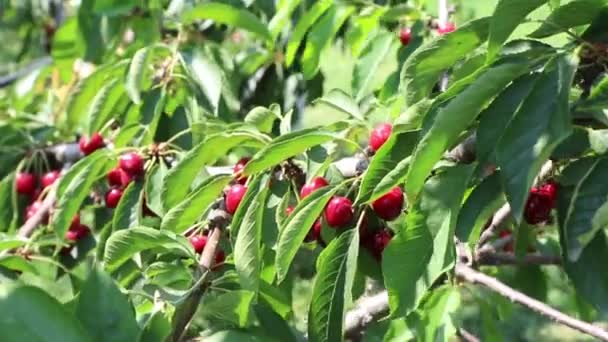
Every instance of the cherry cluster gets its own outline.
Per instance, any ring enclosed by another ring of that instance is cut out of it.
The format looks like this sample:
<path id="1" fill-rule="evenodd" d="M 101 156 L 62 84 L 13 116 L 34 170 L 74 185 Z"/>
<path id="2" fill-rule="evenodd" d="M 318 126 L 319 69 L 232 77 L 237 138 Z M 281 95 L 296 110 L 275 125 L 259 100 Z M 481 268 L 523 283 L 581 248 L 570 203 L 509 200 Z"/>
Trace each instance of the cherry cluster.
<path id="1" fill-rule="evenodd" d="M 106 208 L 115 208 L 118 204 L 125 188 L 133 181 L 141 178 L 144 174 L 144 160 L 142 156 L 135 152 L 130 152 L 120 157 L 118 166 L 111 170 L 107 175 L 107 181 L 110 188 L 105 195 Z"/>
<path id="2" fill-rule="evenodd" d="M 28 172 L 21 172 L 16 175 L 15 184 L 17 194 L 28 196 L 30 201 L 25 210 L 25 220 L 28 220 L 37 213 L 42 205 L 42 201 L 40 199 L 41 192 L 56 182 L 60 177 L 61 173 L 57 170 L 53 170 L 45 173 L 39 177 L 32 173 Z M 48 215 L 46 215 L 42 220 L 43 223 L 48 223 Z"/>

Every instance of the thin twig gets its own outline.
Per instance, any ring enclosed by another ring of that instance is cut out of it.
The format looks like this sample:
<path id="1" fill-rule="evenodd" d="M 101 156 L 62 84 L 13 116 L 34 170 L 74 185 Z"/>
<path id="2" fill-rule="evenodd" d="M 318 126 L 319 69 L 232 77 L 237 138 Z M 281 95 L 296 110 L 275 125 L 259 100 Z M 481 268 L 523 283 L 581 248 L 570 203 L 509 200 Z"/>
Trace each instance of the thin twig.
<path id="1" fill-rule="evenodd" d="M 608 332 L 595 325 L 577 319 L 561 312 L 508 286 L 496 279 L 478 271 L 462 263 L 457 263 L 455 269 L 456 275 L 466 281 L 475 284 L 480 284 L 497 293 L 507 298 L 513 302 L 518 303 L 536 312 L 541 315 L 554 321 L 604 341 L 608 341 Z"/>
<path id="2" fill-rule="evenodd" d="M 533 254 L 529 254 L 519 257 L 511 253 L 481 253 L 476 256 L 476 263 L 483 265 L 523 265 L 561 265 L 562 262 L 560 257 L 551 255 Z"/>
<path id="3" fill-rule="evenodd" d="M 45 216 L 49 215 L 50 212 L 55 202 L 56 196 L 56 185 L 59 181 L 56 181 L 54 186 L 49 191 L 42 204 L 34 214 L 20 227 L 18 231 L 17 236 L 22 238 L 26 238 L 30 237 L 35 230 L 40 224 Z"/>
<path id="4" fill-rule="evenodd" d="M 460 339 L 461 341 L 466 342 L 480 342 L 480 339 L 474 335 L 463 328 L 458 328 L 456 334 Z"/>
<path id="5" fill-rule="evenodd" d="M 372 322 L 376 321 L 385 316 L 389 313 L 388 298 L 388 294 L 385 290 L 377 294 L 367 297 L 365 297 L 359 301 L 357 307 L 347 313 L 345 320 L 345 336 L 352 339 L 357 339 L 365 328 L 368 325 Z"/>

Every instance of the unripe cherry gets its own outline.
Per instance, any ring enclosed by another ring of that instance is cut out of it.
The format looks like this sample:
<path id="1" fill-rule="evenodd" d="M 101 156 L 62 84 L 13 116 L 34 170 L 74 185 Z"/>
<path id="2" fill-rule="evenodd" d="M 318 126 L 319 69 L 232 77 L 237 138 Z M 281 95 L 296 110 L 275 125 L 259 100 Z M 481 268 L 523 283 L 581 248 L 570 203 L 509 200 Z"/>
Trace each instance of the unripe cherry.
<path id="1" fill-rule="evenodd" d="M 353 204 L 348 198 L 344 197 L 336 196 L 331 199 L 327 205 L 325 209 L 325 218 L 328 225 L 335 228 L 345 226 L 350 223 L 353 218 L 354 214 Z"/>
<path id="2" fill-rule="evenodd" d="M 402 28 L 399 33 L 399 37 L 401 44 L 405 46 L 408 45 L 411 40 L 411 29 L 409 28 Z"/>
<path id="3" fill-rule="evenodd" d="M 189 240 L 194 249 L 196 253 L 201 254 L 204 249 L 206 245 L 207 241 L 207 237 L 203 235 L 194 235 L 189 238 Z"/>
<path id="4" fill-rule="evenodd" d="M 36 177 L 34 174 L 26 172 L 22 172 L 17 174 L 16 179 L 16 190 L 19 194 L 23 194 L 30 195 L 34 193 L 36 189 Z"/>
<path id="5" fill-rule="evenodd" d="M 376 151 L 381 148 L 384 143 L 388 140 L 392 132 L 392 125 L 388 123 L 384 123 L 375 127 L 372 131 L 370 135 L 369 141 L 369 145 L 372 151 Z"/>
<path id="6" fill-rule="evenodd" d="M 55 183 L 60 177 L 61 172 L 57 170 L 53 170 L 44 174 L 40 179 L 41 187 L 45 188 Z"/>
<path id="7" fill-rule="evenodd" d="M 131 176 L 136 177 L 142 175 L 144 172 L 144 162 L 143 158 L 139 154 L 135 152 L 131 152 L 121 156 L 119 162 L 120 168 Z"/>
<path id="8" fill-rule="evenodd" d="M 243 170 L 250 159 L 249 157 L 243 157 L 236 163 L 233 169 L 233 173 L 236 175 L 240 173 Z M 237 178 L 237 182 L 243 185 L 245 185 L 247 181 L 247 177 L 241 176 Z"/>
<path id="9" fill-rule="evenodd" d="M 122 196 L 123 192 L 121 189 L 115 188 L 111 188 L 105 195 L 105 199 L 106 207 L 109 208 L 116 208 Z"/>
<path id="10" fill-rule="evenodd" d="M 386 194 L 376 200 L 372 203 L 372 207 L 377 216 L 387 221 L 391 221 L 397 218 L 401 214 L 404 202 L 403 192 L 399 187 L 395 187 L 390 191 Z"/>
<path id="11" fill-rule="evenodd" d="M 314 191 L 318 189 L 329 185 L 329 184 L 325 178 L 320 176 L 316 176 L 318 177 L 315 177 L 308 183 L 303 186 L 300 192 L 300 198 L 303 199 L 313 192 Z"/>
<path id="12" fill-rule="evenodd" d="M 231 215 L 235 213 L 245 194 L 248 188 L 240 184 L 236 184 L 231 186 L 226 194 L 225 203 L 226 207 L 226 211 L 231 214 Z"/>

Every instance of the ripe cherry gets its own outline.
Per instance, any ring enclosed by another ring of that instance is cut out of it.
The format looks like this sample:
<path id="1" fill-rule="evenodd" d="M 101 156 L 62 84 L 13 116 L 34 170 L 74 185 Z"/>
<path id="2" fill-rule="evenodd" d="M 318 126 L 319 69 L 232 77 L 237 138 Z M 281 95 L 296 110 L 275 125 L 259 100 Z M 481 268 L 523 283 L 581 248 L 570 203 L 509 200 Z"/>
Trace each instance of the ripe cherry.
<path id="1" fill-rule="evenodd" d="M 376 151 L 381 148 L 381 147 L 389 138 L 392 132 L 392 125 L 388 123 L 385 123 L 378 126 L 373 129 L 370 135 L 369 141 L 369 145 L 372 151 Z"/>
<path id="2" fill-rule="evenodd" d="M 144 160 L 139 154 L 135 152 L 131 152 L 124 155 L 120 157 L 119 164 L 120 168 L 131 176 L 136 177 L 142 175 L 144 172 Z"/>
<path id="3" fill-rule="evenodd" d="M 16 191 L 21 194 L 26 194 L 30 195 L 34 193 L 36 189 L 36 176 L 31 173 L 23 172 L 17 174 L 16 179 Z"/>
<path id="4" fill-rule="evenodd" d="M 45 173 L 40 179 L 41 187 L 45 188 L 51 185 L 60 178 L 60 171 L 56 170 Z"/>
<path id="5" fill-rule="evenodd" d="M 117 188 L 111 188 L 105 195 L 105 199 L 106 207 L 109 208 L 116 208 L 119 202 L 121 197 L 122 197 L 123 191 Z"/>
<path id="6" fill-rule="evenodd" d="M 85 225 L 79 224 L 75 226 L 71 226 L 69 230 L 66 233 L 65 237 L 68 241 L 72 241 L 74 242 L 79 240 L 87 236 L 90 232 L 89 227 Z"/>
<path id="7" fill-rule="evenodd" d="M 242 158 L 236 163 L 234 167 L 233 172 L 235 175 L 239 174 L 244 168 L 249 161 L 251 159 L 247 157 L 243 157 L 245 158 Z M 247 177 L 242 176 L 237 178 L 237 182 L 243 185 L 245 185 L 247 181 Z"/>
<path id="8" fill-rule="evenodd" d="M 320 239 L 321 235 L 322 224 L 320 219 L 317 219 L 307 234 L 304 240 L 304 242 L 308 242 L 306 243 L 317 241 Z"/>
<path id="9" fill-rule="evenodd" d="M 223 250 L 219 249 L 220 250 L 217 250 L 215 257 L 215 262 L 214 269 L 221 266 L 224 263 L 225 259 L 225 253 Z"/>
<path id="10" fill-rule="evenodd" d="M 316 177 L 315 177 L 308 183 L 303 186 L 300 192 L 300 196 L 302 200 L 314 191 L 318 189 L 326 186 L 329 185 L 329 184 L 325 178 L 318 176 Z"/>
<path id="11" fill-rule="evenodd" d="M 226 207 L 226 211 L 231 214 L 235 213 L 245 194 L 248 188 L 240 184 L 232 185 L 226 194 L 225 203 Z"/>
<path id="12" fill-rule="evenodd" d="M 132 175 L 126 172 L 121 169 L 121 172 L 120 177 L 121 175 L 120 185 L 123 187 L 121 188 L 126 188 L 134 179 L 135 176 Z"/>
<path id="13" fill-rule="evenodd" d="M 503 251 L 508 252 L 513 252 L 514 250 L 514 243 L 512 240 L 505 245 L 503 247 Z M 499 237 L 501 238 L 505 238 L 511 236 L 511 232 L 507 230 L 503 230 L 499 232 Z"/>
<path id="14" fill-rule="evenodd" d="M 399 187 L 395 187 L 390 191 L 386 194 L 376 200 L 372 203 L 372 207 L 377 215 L 384 220 L 389 221 L 396 219 L 401 213 L 403 207 L 404 201 L 403 192 Z"/>
<path id="15" fill-rule="evenodd" d="M 117 187 L 122 185 L 122 174 L 124 173 L 120 167 L 115 167 L 115 168 L 109 171 L 107 175 L 107 180 L 108 184 L 112 187 Z"/>
<path id="16" fill-rule="evenodd" d="M 552 180 L 550 180 L 541 187 L 542 190 L 551 198 L 553 202 L 553 206 L 555 206 L 555 202 L 557 199 L 557 194 L 559 186 L 559 184 Z"/>
<path id="17" fill-rule="evenodd" d="M 382 229 L 374 234 L 372 238 L 370 251 L 374 257 L 378 260 L 382 260 L 382 254 L 384 250 L 389 243 L 392 238 L 392 234 L 387 229 Z"/>
<path id="18" fill-rule="evenodd" d="M 404 28 L 400 30 L 399 35 L 400 42 L 405 46 L 408 45 L 411 40 L 411 29 L 409 28 Z"/>
<path id="19" fill-rule="evenodd" d="M 201 254 L 204 249 L 206 245 L 207 241 L 207 237 L 203 235 L 194 235 L 189 238 L 189 240 L 194 249 L 196 253 Z"/>
<path id="20" fill-rule="evenodd" d="M 30 219 L 32 217 L 39 211 L 42 206 L 42 202 L 40 201 L 35 201 L 30 204 L 30 205 L 26 207 L 25 215 L 25 219 L 26 221 Z M 49 220 L 49 216 L 47 212 L 43 217 L 41 221 L 41 223 L 46 224 L 48 224 Z"/>
<path id="21" fill-rule="evenodd" d="M 348 198 L 344 197 L 336 196 L 331 199 L 327 205 L 325 209 L 325 217 L 327 224 L 331 227 L 342 227 L 350 223 L 354 215 L 354 211 L 352 203 Z"/>
<path id="22" fill-rule="evenodd" d="M 545 191 L 545 189 L 535 187 L 531 189 L 529 195 L 524 212 L 524 216 L 527 223 L 534 225 L 548 221 L 550 218 L 551 211 L 555 204 L 555 194 L 553 190 Z"/>
<path id="23" fill-rule="evenodd" d="M 452 22 L 448 22 L 444 24 L 439 24 L 438 28 L 437 30 L 438 34 L 442 35 L 447 34 L 453 32 L 456 28 L 455 24 Z"/>
<path id="24" fill-rule="evenodd" d="M 84 155 L 88 155 L 99 149 L 104 147 L 105 145 L 103 138 L 99 133 L 96 132 L 91 135 L 92 136 L 88 139 L 84 136 L 81 137 L 79 141 L 79 146 L 81 151 Z"/>

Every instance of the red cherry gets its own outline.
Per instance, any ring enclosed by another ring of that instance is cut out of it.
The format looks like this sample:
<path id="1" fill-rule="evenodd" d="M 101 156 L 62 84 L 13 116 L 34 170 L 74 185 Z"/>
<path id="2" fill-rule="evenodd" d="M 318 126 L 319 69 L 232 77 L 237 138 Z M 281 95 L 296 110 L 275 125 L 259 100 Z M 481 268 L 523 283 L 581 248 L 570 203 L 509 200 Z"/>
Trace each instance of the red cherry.
<path id="1" fill-rule="evenodd" d="M 552 200 L 554 204 L 557 198 L 557 194 L 559 186 L 559 184 L 552 180 L 550 180 L 541 187 L 541 190 L 545 192 Z"/>
<path id="2" fill-rule="evenodd" d="M 226 211 L 231 214 L 235 213 L 245 194 L 248 188 L 240 184 L 236 184 L 231 187 L 226 194 L 225 205 L 226 203 Z"/>
<path id="3" fill-rule="evenodd" d="M 43 188 L 45 188 L 51 185 L 60 178 L 60 171 L 56 170 L 45 173 L 40 179 L 40 182 Z"/>
<path id="4" fill-rule="evenodd" d="M 121 169 L 120 178 L 121 176 L 120 182 L 120 186 L 121 184 L 122 188 L 125 188 L 134 180 L 134 176 L 128 173 Z"/>
<path id="5" fill-rule="evenodd" d="M 233 171 L 234 174 L 237 175 L 241 172 L 249 161 L 251 159 L 248 157 L 244 157 L 239 160 L 235 165 Z M 237 182 L 243 185 L 245 185 L 247 181 L 247 177 L 237 177 Z"/>
<path id="6" fill-rule="evenodd" d="M 515 242 L 511 241 L 504 246 L 503 247 L 503 251 L 508 252 L 513 252 L 514 250 L 514 243 Z M 503 230 L 499 232 L 499 237 L 501 238 L 505 238 L 511 236 L 511 232 L 507 230 Z"/>
<path id="7" fill-rule="evenodd" d="M 216 253 L 215 258 L 215 264 L 213 268 L 215 269 L 222 265 L 224 263 L 225 259 L 225 253 L 223 250 L 219 249 Z"/>
<path id="8" fill-rule="evenodd" d="M 107 181 L 108 183 L 111 187 L 120 186 L 122 185 L 122 174 L 124 173 L 120 167 L 116 167 L 108 172 L 107 177 Z"/>
<path id="9" fill-rule="evenodd" d="M 30 195 L 34 193 L 36 189 L 36 176 L 31 173 L 24 172 L 22 173 L 18 173 L 16 177 L 16 191 L 21 194 L 25 194 Z"/>
<path id="10" fill-rule="evenodd" d="M 203 235 L 194 235 L 189 238 L 189 240 L 195 251 L 195 252 L 201 254 L 204 249 L 206 245 L 207 241 L 207 237 Z"/>
<path id="11" fill-rule="evenodd" d="M 455 24 L 452 22 L 448 22 L 444 24 L 439 24 L 438 28 L 437 30 L 438 34 L 442 35 L 447 34 L 453 32 L 456 28 Z"/>
<path id="12" fill-rule="evenodd" d="M 80 218 L 79 214 L 76 214 L 73 218 L 71 222 L 69 230 L 78 228 L 81 224 L 80 222 Z"/>
<path id="13" fill-rule="evenodd" d="M 138 153 L 132 152 L 133 153 L 128 153 L 120 157 L 119 164 L 120 168 L 127 173 L 132 176 L 138 177 L 144 173 L 144 161 L 142 157 Z"/>
<path id="14" fill-rule="evenodd" d="M 36 188 L 36 190 L 30 195 L 31 203 L 38 200 L 42 192 L 42 189 L 38 188 Z"/>
<path id="15" fill-rule="evenodd" d="M 310 182 L 304 185 L 301 190 L 300 195 L 301 199 L 303 199 L 313 192 L 314 191 L 318 189 L 329 185 L 329 184 L 325 178 L 318 176 L 313 178 Z"/>
<path id="16" fill-rule="evenodd" d="M 80 137 L 79 144 L 80 149 L 83 154 L 88 155 L 99 149 L 104 147 L 105 145 L 103 138 L 100 134 L 96 132 L 91 135 L 90 139 L 88 139 L 84 136 Z"/>
<path id="17" fill-rule="evenodd" d="M 384 250 L 389 243 L 392 238 L 392 234 L 388 230 L 384 229 L 377 232 L 372 238 L 371 249 L 370 251 L 374 257 L 378 260 L 382 260 L 382 254 Z"/>
<path id="18" fill-rule="evenodd" d="M 109 208 L 115 208 L 118 204 L 123 193 L 123 191 L 117 188 L 113 188 L 108 191 L 105 195 L 105 199 L 106 207 Z"/>
<path id="19" fill-rule="evenodd" d="M 408 45 L 411 39 L 411 29 L 409 28 L 404 28 L 400 30 L 399 34 L 399 38 L 401 42 L 404 46 Z"/>
<path id="20" fill-rule="evenodd" d="M 371 133 L 369 140 L 369 145 L 372 151 L 376 151 L 381 148 L 381 147 L 389 138 L 392 132 L 392 125 L 388 123 L 384 123 L 374 128 Z"/>
<path id="21" fill-rule="evenodd" d="M 72 241 L 74 242 L 79 240 L 85 237 L 89 234 L 90 230 L 89 230 L 88 226 L 80 224 L 76 226 L 72 228 L 72 227 L 67 231 L 65 237 L 68 241 Z"/>
<path id="22" fill-rule="evenodd" d="M 331 199 L 327 205 L 325 209 L 325 217 L 327 224 L 331 227 L 342 227 L 350 223 L 354 215 L 354 211 L 352 203 L 348 198 L 336 196 Z"/>
<path id="23" fill-rule="evenodd" d="M 403 192 L 399 187 L 395 187 L 390 191 L 386 194 L 376 200 L 372 203 L 372 207 L 376 214 L 381 218 L 387 221 L 391 221 L 397 218 L 401 213 L 403 207 L 404 201 Z"/>
<path id="24" fill-rule="evenodd" d="M 35 201 L 30 204 L 30 205 L 26 207 L 25 216 L 26 221 L 28 220 L 36 214 L 40 209 L 42 205 L 42 201 Z M 48 224 L 49 220 L 49 216 L 47 212 L 43 217 L 41 221 L 44 224 Z"/>
<path id="25" fill-rule="evenodd" d="M 314 223 L 312 227 L 311 227 L 304 240 L 304 242 L 308 242 L 306 243 L 317 241 L 320 239 L 321 235 L 322 224 L 320 219 L 317 219 Z"/>
<path id="26" fill-rule="evenodd" d="M 550 218 L 551 211 L 554 206 L 555 201 L 551 194 L 541 188 L 534 187 L 530 192 L 526 205 L 524 212 L 524 217 L 527 223 L 534 225 L 544 222 L 548 221 Z"/>

